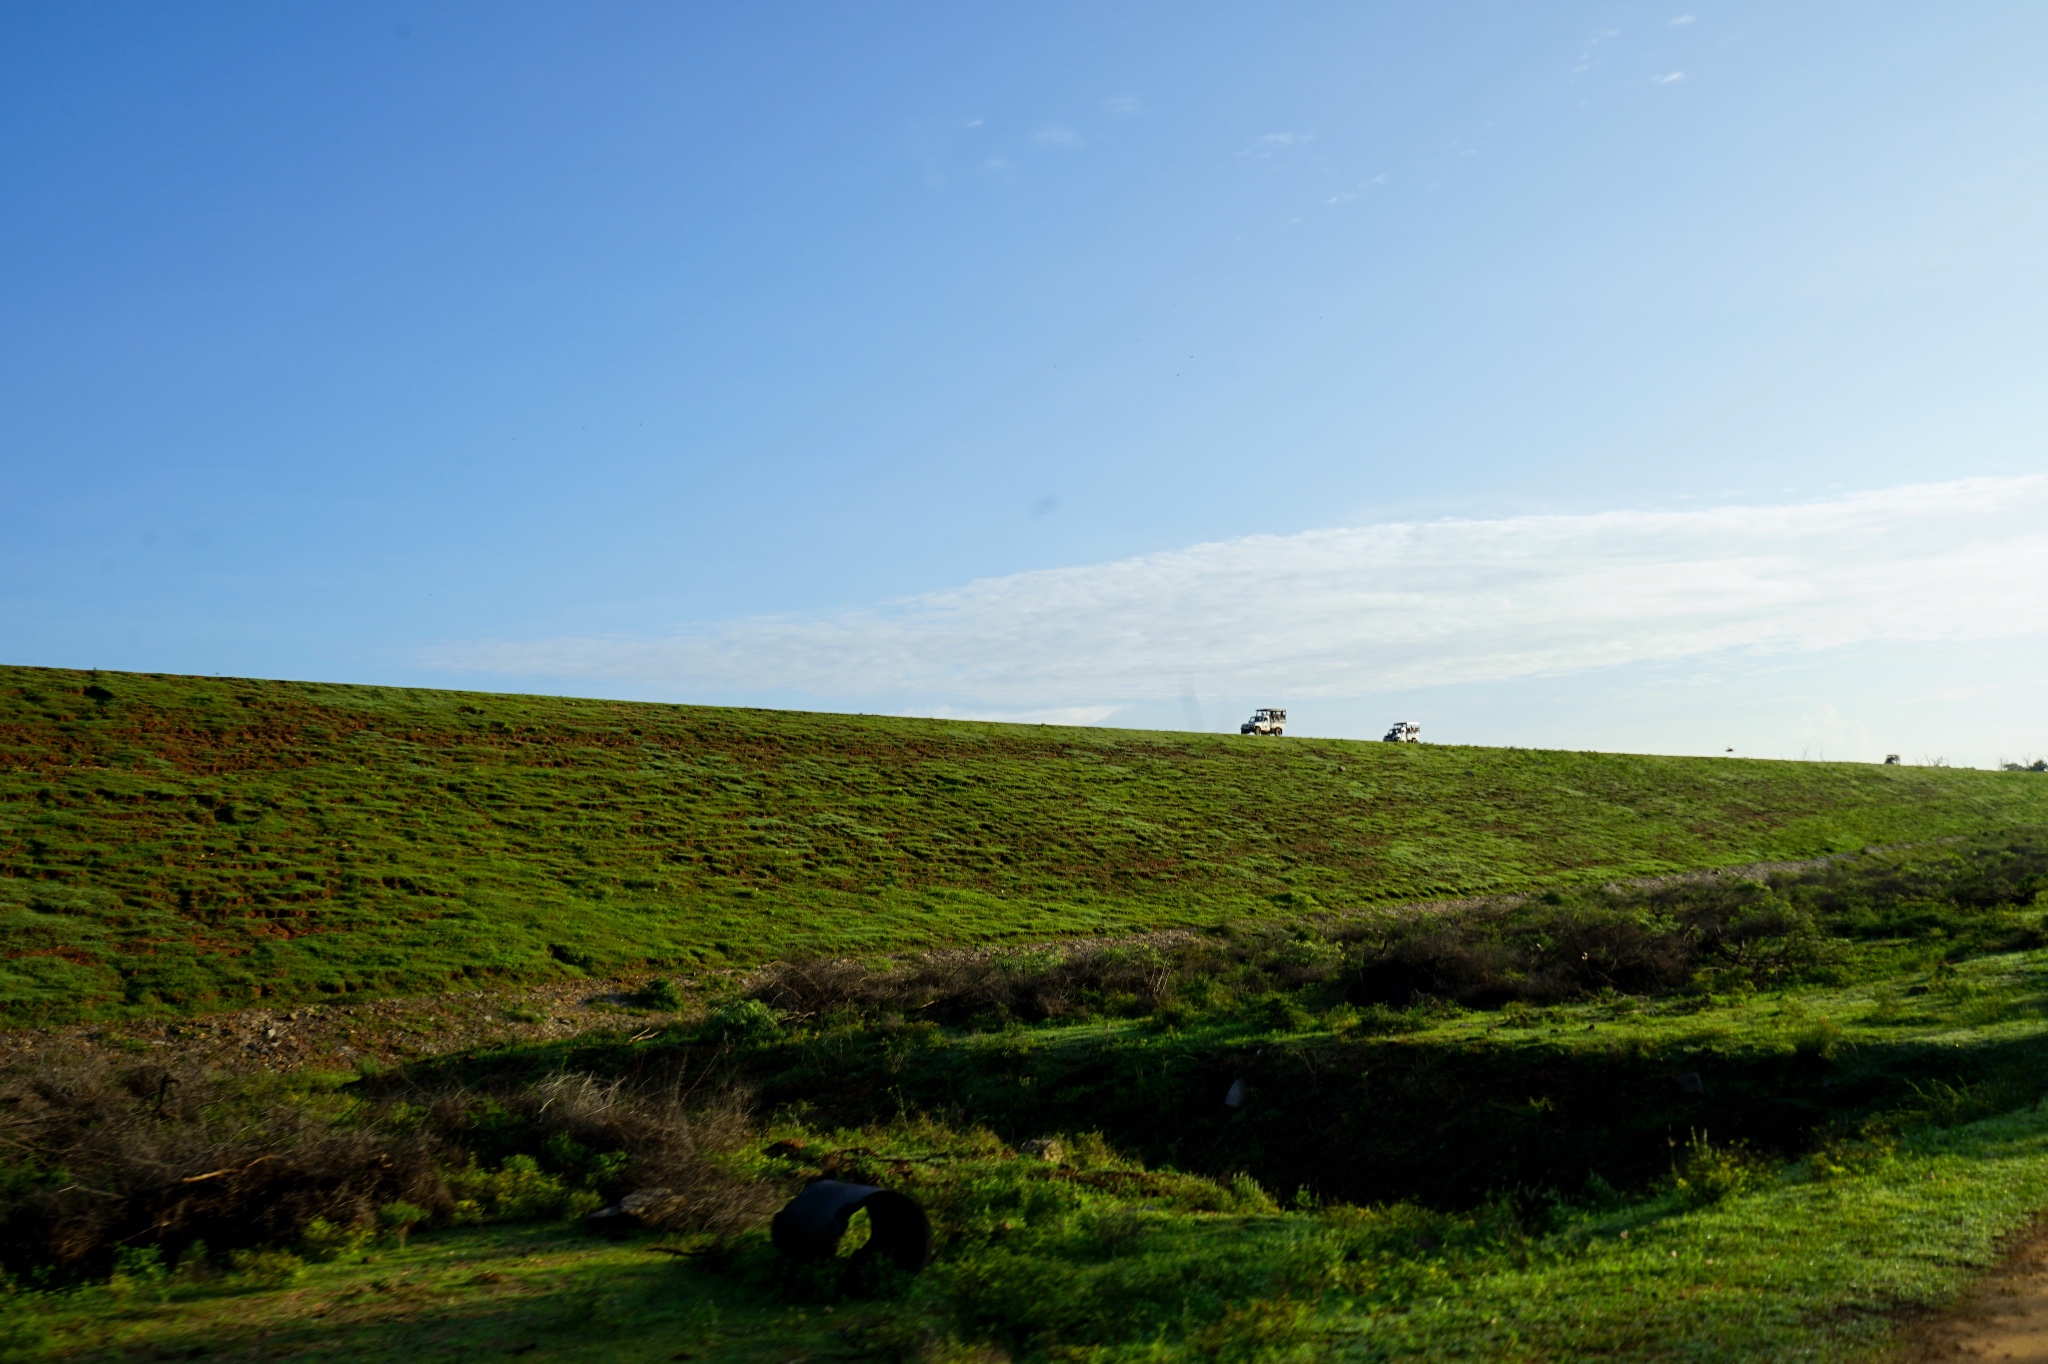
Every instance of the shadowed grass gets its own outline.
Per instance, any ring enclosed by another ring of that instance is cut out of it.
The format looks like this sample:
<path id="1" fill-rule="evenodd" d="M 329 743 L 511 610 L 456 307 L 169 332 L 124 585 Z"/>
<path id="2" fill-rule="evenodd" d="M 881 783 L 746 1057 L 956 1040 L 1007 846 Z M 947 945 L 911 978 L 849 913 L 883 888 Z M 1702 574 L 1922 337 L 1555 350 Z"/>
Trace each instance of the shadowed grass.
<path id="1" fill-rule="evenodd" d="M 1535 1235 L 1502 1212 L 1455 1218 L 1414 1208 L 1277 1210 L 1252 1189 L 1144 1174 L 1126 1162 L 1076 1169 L 1011 1158 L 925 1128 L 853 1134 L 879 1155 L 922 1161 L 918 1186 L 951 1231 L 940 1264 L 919 1279 L 860 1283 L 841 1270 L 797 1271 L 779 1265 L 755 1234 L 720 1256 L 667 1255 L 646 1238 L 613 1245 L 545 1226 L 444 1231 L 296 1270 L 287 1285 L 142 1273 L 69 1294 L 16 1294 L 6 1326 L 22 1359 L 207 1358 L 650 1360 L 886 1359 L 961 1360 L 1299 1359 L 1564 1361 L 1594 1357 L 1647 1361 L 1864 1360 L 1881 1353 L 1901 1319 L 1949 1301 L 2048 1198 L 2048 1113 L 2032 1109 L 1863 1153 L 1852 1167 L 1768 1166 L 1753 1187 L 1698 1208 L 1673 1195 L 1573 1214 Z"/>

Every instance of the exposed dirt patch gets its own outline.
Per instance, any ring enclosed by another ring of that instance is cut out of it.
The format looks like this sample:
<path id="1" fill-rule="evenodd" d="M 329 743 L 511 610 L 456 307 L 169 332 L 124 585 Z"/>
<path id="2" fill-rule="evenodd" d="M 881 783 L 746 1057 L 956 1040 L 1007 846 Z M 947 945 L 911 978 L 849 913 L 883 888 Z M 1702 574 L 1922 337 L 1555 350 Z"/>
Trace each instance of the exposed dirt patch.
<path id="1" fill-rule="evenodd" d="M 662 1026 L 676 1015 L 631 1007 L 644 979 L 546 984 L 517 990 L 460 992 L 433 996 L 271 1009 L 254 1008 L 190 1018 L 0 1032 L 0 1068 L 31 1063 L 52 1052 L 100 1054 L 175 1067 L 231 1072 L 286 1072 L 304 1068 L 356 1069 L 367 1063 L 389 1065 L 492 1043 L 552 1041 L 592 1032 L 634 1032 Z M 694 990 L 697 980 L 684 980 L 684 989 Z"/>
<path id="2" fill-rule="evenodd" d="M 2011 1364 L 2048 1364 L 2048 1224 L 2041 1225 L 2019 1242 L 2003 1264 L 1978 1283 L 1967 1298 L 1954 1309 L 1908 1329 L 1899 1356 L 1901 1364 L 1953 1364 L 1958 1361 L 2002 1361 Z"/>

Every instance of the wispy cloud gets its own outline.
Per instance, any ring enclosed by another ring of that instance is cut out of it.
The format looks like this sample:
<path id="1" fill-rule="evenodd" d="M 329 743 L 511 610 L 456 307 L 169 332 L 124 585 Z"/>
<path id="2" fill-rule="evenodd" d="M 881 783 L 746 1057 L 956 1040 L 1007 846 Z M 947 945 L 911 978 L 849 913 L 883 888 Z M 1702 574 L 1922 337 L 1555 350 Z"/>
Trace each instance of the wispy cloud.
<path id="1" fill-rule="evenodd" d="M 1057 707 L 1029 710 L 993 710 L 982 708 L 960 708 L 940 705 L 917 708 L 899 713 L 925 718 L 968 720 L 1018 724 L 1039 724 L 1065 726 L 1090 726 L 1099 724 L 1114 714 L 1119 708 L 1113 705 Z"/>
<path id="2" fill-rule="evenodd" d="M 1686 81 L 1686 74 L 1682 71 L 1674 71 L 1651 78 L 1653 84 L 1666 85 Z"/>
<path id="3" fill-rule="evenodd" d="M 1803 504 L 1394 523 L 1231 540 L 1101 564 L 999 577 L 867 608 L 712 624 L 661 637 L 619 636 L 449 643 L 427 654 L 429 665 L 477 672 L 622 681 L 727 692 L 776 689 L 836 698 L 917 697 L 978 712 L 1099 707 L 1176 696 L 1192 684 L 1207 694 L 1248 694 L 1278 687 L 1297 697 L 1354 696 L 1421 686 L 1503 680 L 1734 651 L 1793 654 L 1878 640 L 1927 641 L 2048 636 L 2048 477 L 1910 486 Z"/>
<path id="4" fill-rule="evenodd" d="M 1690 25 L 1696 22 L 1696 15 L 1687 13 L 1673 17 L 1667 21 L 1670 26 L 1683 26 Z"/>
<path id="5" fill-rule="evenodd" d="M 1621 36 L 1619 30 L 1604 29 L 1596 31 L 1588 40 L 1576 64 L 1572 69 L 1574 74 L 1581 74 L 1589 71 L 1594 63 L 1596 50 L 1602 43 Z"/>
<path id="6" fill-rule="evenodd" d="M 1261 159 L 1279 156 L 1306 145 L 1314 140 L 1314 134 L 1292 131 L 1280 131 L 1259 136 L 1252 139 L 1238 154 L 1246 158 Z"/>
<path id="7" fill-rule="evenodd" d="M 1105 98 L 1102 102 L 1102 106 L 1106 112 L 1115 115 L 1133 115 L 1143 111 L 1143 103 L 1137 95 L 1124 94 Z"/>
<path id="8" fill-rule="evenodd" d="M 1385 185 L 1390 177 L 1385 173 L 1381 173 L 1368 180 L 1361 182 L 1352 190 L 1344 191 L 1332 196 L 1326 201 L 1330 204 L 1337 204 L 1355 201 L 1364 191 Z"/>
<path id="9" fill-rule="evenodd" d="M 1042 145 L 1065 147 L 1078 147 L 1082 145 L 1082 138 L 1072 127 L 1062 124 L 1049 124 L 1039 129 L 1033 136 L 1033 141 Z"/>

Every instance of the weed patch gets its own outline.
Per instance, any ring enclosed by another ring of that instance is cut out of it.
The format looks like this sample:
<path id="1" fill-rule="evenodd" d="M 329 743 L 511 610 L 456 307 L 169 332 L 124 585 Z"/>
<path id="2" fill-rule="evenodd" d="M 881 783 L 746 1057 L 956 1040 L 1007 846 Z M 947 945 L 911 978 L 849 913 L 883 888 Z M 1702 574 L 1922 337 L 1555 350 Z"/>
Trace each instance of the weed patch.
<path id="1" fill-rule="evenodd" d="M 0 1267 L 15 1272 L 130 1274 L 122 1257 L 144 1252 L 175 1258 L 201 1244 L 231 1255 L 287 1244 L 330 1255 L 358 1247 L 374 1232 L 402 1245 L 414 1227 L 429 1223 L 577 1217 L 636 1187 L 663 1187 L 675 1194 L 669 1217 L 677 1228 L 725 1233 L 758 1223 L 772 1208 L 772 1192 L 731 1171 L 723 1158 L 752 1133 L 743 1101 L 729 1092 L 654 1093 L 584 1076 L 560 1074 L 504 1093 L 388 1082 L 376 1093 L 306 1091 L 289 1083 L 190 1077 L 167 1089 L 98 1062 L 49 1064 L 0 1087 L 0 1130 L 14 1154 L 0 1165 Z"/>

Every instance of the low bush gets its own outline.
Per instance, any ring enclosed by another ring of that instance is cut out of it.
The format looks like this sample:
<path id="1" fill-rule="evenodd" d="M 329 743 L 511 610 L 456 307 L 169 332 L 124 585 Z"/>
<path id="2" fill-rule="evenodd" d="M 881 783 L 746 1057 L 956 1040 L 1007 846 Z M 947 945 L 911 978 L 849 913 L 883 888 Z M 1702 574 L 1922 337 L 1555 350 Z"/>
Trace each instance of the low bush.
<path id="1" fill-rule="evenodd" d="M 1165 947 L 1149 944 L 1052 946 L 1026 953 L 953 951 L 916 954 L 875 967 L 848 960 L 817 959 L 785 963 L 758 974 L 748 994 L 798 1020 L 825 1020 L 848 1014 L 867 1017 L 897 1014 L 949 1025 L 998 1025 L 1011 1020 L 1034 1022 L 1082 1016 L 1096 1012 L 1145 1013 L 1163 1003 L 1176 981 L 1232 965 L 1229 955 L 1200 942 L 1177 942 Z"/>
<path id="2" fill-rule="evenodd" d="M 177 1081 L 151 1068 L 121 1069 L 100 1061 L 50 1062 L 0 1085 L 0 1131 L 10 1152 L 0 1182 L 0 1263 L 11 1270 L 39 1263 L 106 1270 L 116 1247 L 158 1243 L 175 1248 L 199 1238 L 224 1248 L 295 1239 L 316 1215 L 343 1225 L 370 1219 L 379 1205 L 402 1197 L 441 1211 L 449 1204 L 439 1173 L 440 1143 L 423 1132 L 395 1132 L 339 1118 L 337 1110 L 194 1076 Z"/>
<path id="3" fill-rule="evenodd" d="M 1026 952 L 932 951 L 874 965 L 847 959 L 810 959 L 769 967 L 752 978 L 745 995 L 790 1021 L 815 1026 L 896 1016 L 973 1029 L 1101 1016 L 1158 1016 L 1174 1026 L 1199 1013 L 1238 1008 L 1282 993 L 1313 1009 L 1339 1003 L 1404 1007 L 1433 999 L 1477 1008 L 1556 1003 L 1612 992 L 1626 995 L 1768 987 L 1840 975 L 1853 943 L 1878 938 L 1924 938 L 1951 954 L 2022 948 L 2044 942 L 2038 897 L 2048 885 L 2048 843 L 2006 840 L 1898 853 L 1871 853 L 1765 874 L 1712 874 L 1637 885 L 1619 884 L 1472 903 L 1443 911 L 1361 911 L 1286 925 L 1243 925 L 1122 944 L 1049 945 Z M 714 1017 L 713 1031 L 726 1036 L 765 1036 L 765 1022 L 742 1028 Z"/>
<path id="4" fill-rule="evenodd" d="M 1715 1146 L 1705 1132 L 1692 1132 L 1679 1160 L 1675 1158 L 1671 1181 L 1672 1187 L 1688 1207 L 1703 1207 L 1752 1188 L 1772 1172 L 1772 1162 L 1738 1144 Z"/>
<path id="5" fill-rule="evenodd" d="M 1842 949 L 1810 912 L 1787 896 L 1785 887 L 1768 880 L 1704 878 L 1653 889 L 1609 887 L 1529 903 L 1499 902 L 1432 917 L 1377 915 L 1347 930 L 1354 936 L 1350 993 L 1357 1002 L 1399 1004 L 1423 998 L 1448 999 L 1469 1007 L 1497 1007 L 1512 1002 L 1548 1004 L 1600 994 L 1655 995 L 1689 987 L 1705 972 L 1725 987 L 1735 979 L 1760 987 L 1812 978 L 1842 958 Z"/>
<path id="6" fill-rule="evenodd" d="M 253 1247 L 231 1252 L 230 1263 L 233 1269 L 228 1281 L 235 1286 L 257 1288 L 280 1288 L 296 1283 L 306 1272 L 307 1264 L 301 1257 L 288 1251 L 272 1247 Z"/>
<path id="7" fill-rule="evenodd" d="M 783 1022 L 777 1011 L 756 999 L 741 999 L 724 1004 L 710 1013 L 699 1029 L 699 1034 L 710 1041 L 742 1045 L 772 1042 L 783 1034 Z"/>
<path id="8" fill-rule="evenodd" d="M 169 1083 L 161 1072 L 76 1059 L 47 1063 L 0 1083 L 0 1136 L 10 1154 L 0 1161 L 0 1266 L 14 1273 L 45 1265 L 65 1274 L 110 1272 L 123 1248 L 161 1248 L 173 1254 L 201 1241 L 229 1252 L 294 1243 L 327 1255 L 352 1247 L 378 1226 L 400 1241 L 421 1222 L 576 1216 L 636 1187 L 664 1187 L 678 1195 L 670 1211 L 679 1226 L 723 1233 L 764 1220 L 773 1194 L 730 1170 L 723 1157 L 752 1133 L 742 1096 L 725 1090 L 692 1095 L 572 1075 L 481 1091 L 446 1082 L 430 1090 L 396 1079 L 362 1093 L 310 1094 L 281 1083 L 190 1076 Z"/>
<path id="9" fill-rule="evenodd" d="M 657 978 L 648 982 L 639 993 L 636 1002 L 643 1007 L 669 1012 L 679 1011 L 685 1007 L 687 1001 L 682 989 L 675 980 L 667 978 Z"/>

